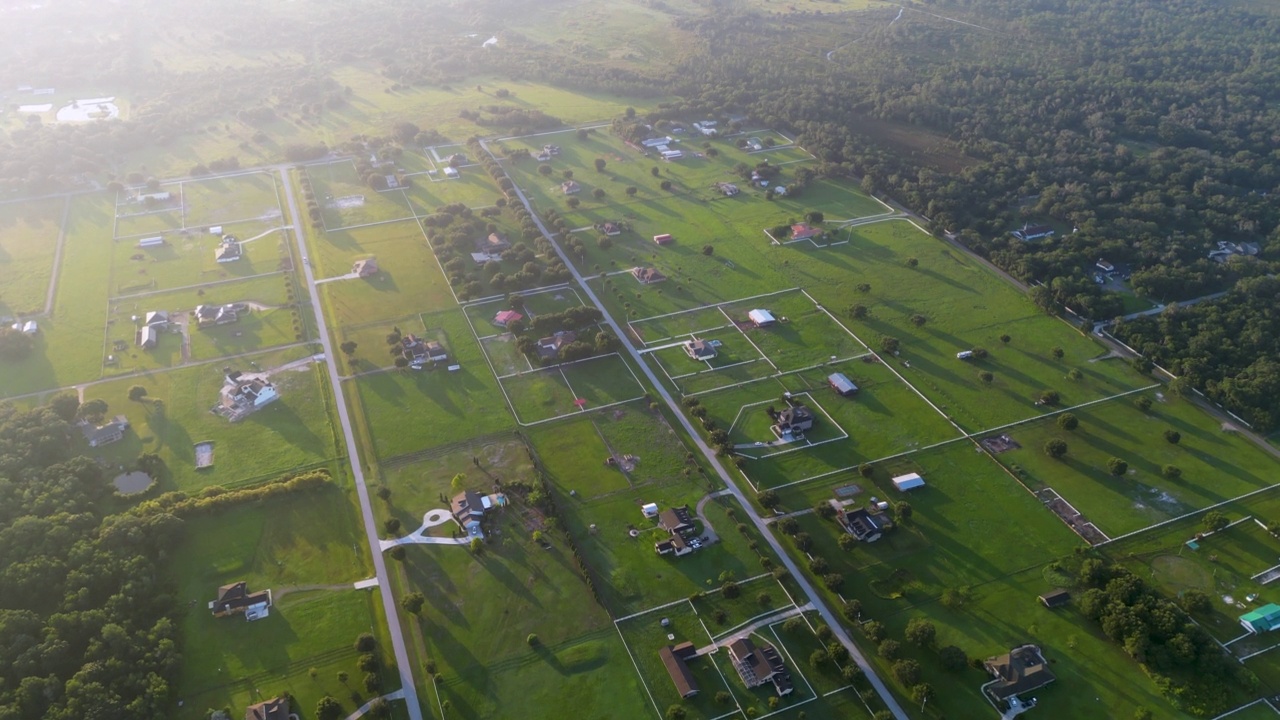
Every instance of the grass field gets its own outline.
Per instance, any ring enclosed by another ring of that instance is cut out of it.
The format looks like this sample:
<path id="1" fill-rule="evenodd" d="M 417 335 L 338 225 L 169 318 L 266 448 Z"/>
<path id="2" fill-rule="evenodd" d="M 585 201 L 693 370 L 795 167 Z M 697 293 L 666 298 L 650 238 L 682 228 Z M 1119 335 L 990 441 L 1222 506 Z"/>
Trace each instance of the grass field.
<path id="1" fill-rule="evenodd" d="M 361 684 L 353 643 L 357 635 L 373 627 L 383 649 L 380 653 L 384 668 L 392 661 L 376 591 L 357 591 L 351 586 L 370 572 L 366 553 L 354 550 L 362 536 L 348 491 L 335 486 L 186 521 L 185 540 L 174 549 L 173 580 L 187 607 L 180 624 L 184 662 L 176 690 L 185 703 L 175 718 L 203 718 L 206 709 L 229 706 L 240 712 L 247 704 L 285 692 L 292 693 L 304 709 L 313 707 L 323 694 L 332 694 L 352 709 L 351 692 Z M 273 603 L 269 617 L 249 624 L 239 617 L 214 618 L 205 607 L 221 584 L 245 580 L 251 590 L 272 589 Z M 383 687 L 393 688 L 399 679 L 394 671 L 382 672 Z M 341 669 L 357 680 L 344 684 L 335 678 Z"/>
<path id="2" fill-rule="evenodd" d="M 636 399 L 645 396 L 644 388 L 632 374 L 626 360 L 615 354 L 567 365 L 535 370 L 501 380 L 520 422 L 524 425 Z M 579 408 L 578 400 L 586 401 Z"/>
<path id="3" fill-rule="evenodd" d="M 353 161 L 341 160 L 329 164 L 307 166 L 305 173 L 310 178 L 317 201 L 321 204 L 324 227 L 330 231 L 368 224 L 413 218 L 414 213 L 403 190 L 376 191 L 361 181 Z"/>
<path id="4" fill-rule="evenodd" d="M 273 476 L 290 469 L 315 465 L 336 456 L 334 432 L 330 424 L 327 380 L 313 364 L 272 377 L 282 398 L 235 424 L 208 411 L 216 404 L 224 381 L 221 368 L 213 364 L 167 371 L 96 385 L 86 391 L 86 399 L 100 398 L 108 402 L 109 414 L 125 414 L 132 426 L 122 441 L 87 452 L 112 464 L 131 465 L 141 452 L 158 453 L 167 466 L 167 474 L 160 479 L 159 489 L 192 491 L 212 485 L 225 485 Z M 250 371 L 249 359 L 265 370 L 309 354 L 306 348 L 245 358 L 235 366 Z M 215 463 L 212 468 L 196 470 L 194 443 L 214 441 Z M 128 401 L 128 390 L 136 384 L 148 390 L 145 402 Z"/>
<path id="5" fill-rule="evenodd" d="M 67 200 L 46 200 L 0 205 L 0 307 L 0 315 L 18 317 L 43 311 L 47 290 L 53 274 L 53 267 L 62 219 Z"/>
<path id="6" fill-rule="evenodd" d="M 139 247 L 131 240 L 119 240 L 112 243 L 111 291 L 112 297 L 121 298 L 152 292 L 245 278 L 280 271 L 288 252 L 275 220 L 274 224 L 249 222 L 235 229 L 236 237 L 246 242 L 241 243 L 242 255 L 238 261 L 218 263 L 214 254 L 221 240 L 218 236 L 196 231 L 167 235 L 165 244 L 152 247 Z"/>
<path id="7" fill-rule="evenodd" d="M 234 232 L 243 239 L 250 235 L 241 228 L 241 224 L 250 221 L 279 224 L 283 214 L 276 173 L 260 171 L 231 176 L 185 181 L 180 184 L 184 207 L 184 218 L 186 227 L 201 228 L 223 226 L 225 232 Z"/>

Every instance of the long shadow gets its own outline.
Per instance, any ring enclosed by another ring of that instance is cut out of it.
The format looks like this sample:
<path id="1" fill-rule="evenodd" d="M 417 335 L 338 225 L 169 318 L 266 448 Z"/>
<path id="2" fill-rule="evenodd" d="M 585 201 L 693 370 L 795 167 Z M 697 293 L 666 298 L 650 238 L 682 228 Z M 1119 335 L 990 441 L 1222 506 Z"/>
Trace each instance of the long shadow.
<path id="1" fill-rule="evenodd" d="M 266 431 L 275 432 L 291 445 L 299 448 L 311 455 L 324 457 L 329 454 L 325 446 L 326 441 L 308 428 L 298 413 L 286 401 L 274 403 L 263 411 L 250 415 L 246 420 Z"/>

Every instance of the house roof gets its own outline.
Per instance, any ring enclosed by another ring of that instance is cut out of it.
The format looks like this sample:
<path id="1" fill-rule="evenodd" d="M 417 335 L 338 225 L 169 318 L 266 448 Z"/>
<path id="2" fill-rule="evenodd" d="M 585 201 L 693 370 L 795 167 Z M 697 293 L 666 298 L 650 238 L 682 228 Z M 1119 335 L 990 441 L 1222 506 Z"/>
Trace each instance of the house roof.
<path id="1" fill-rule="evenodd" d="M 281 696 L 267 701 L 251 705 L 246 709 L 245 720 L 288 720 L 291 710 L 289 702 L 286 697 Z"/>
<path id="2" fill-rule="evenodd" d="M 642 268 L 637 266 L 630 271 L 636 279 L 644 283 L 650 283 L 664 281 L 667 277 L 655 268 L 651 267 Z"/>
<path id="3" fill-rule="evenodd" d="M 523 315 L 513 310 L 506 310 L 497 313 L 494 318 L 495 322 L 501 325 L 506 325 L 513 321 L 523 320 Z"/>
<path id="4" fill-rule="evenodd" d="M 505 249 L 510 247 L 511 245 L 507 238 L 497 232 L 491 233 L 485 239 L 484 244 L 490 249 Z"/>
<path id="5" fill-rule="evenodd" d="M 1280 626 L 1280 605 L 1273 603 L 1269 603 L 1239 617 L 1239 621 L 1248 623 L 1256 628 L 1269 630 Z"/>
<path id="6" fill-rule="evenodd" d="M 997 700 L 1003 700 L 1013 696 L 1033 690 L 1053 682 L 1056 678 L 1049 670 L 1039 648 L 1035 645 L 1028 644 L 1013 649 L 1007 654 L 990 658 L 985 661 L 984 666 L 998 680 L 987 686 L 987 692 Z"/>
<path id="7" fill-rule="evenodd" d="M 237 259 L 242 255 L 242 250 L 239 242 L 233 239 L 230 240 L 224 239 L 215 252 L 215 259 L 220 260 L 230 260 Z"/>
<path id="8" fill-rule="evenodd" d="M 744 682 L 749 686 L 754 686 L 770 680 L 775 673 L 783 672 L 785 667 L 775 652 L 767 654 L 766 650 L 774 650 L 767 644 L 758 649 L 749 637 L 741 637 L 731 642 L 728 647 L 730 655 Z"/>
<path id="9" fill-rule="evenodd" d="M 669 508 L 661 512 L 658 517 L 659 521 L 659 527 L 670 532 L 684 532 L 693 528 L 693 522 L 687 505 L 681 507 Z"/>
<path id="10" fill-rule="evenodd" d="M 903 491 L 920 487 L 926 485 L 924 480 L 918 473 L 909 473 L 894 477 L 893 476 L 892 481 L 898 490 Z"/>
<path id="11" fill-rule="evenodd" d="M 539 339 L 537 345 L 538 352 L 541 357 L 550 358 L 557 356 L 564 346 L 576 340 L 576 333 L 572 331 L 560 331 L 551 336 Z"/>
<path id="12" fill-rule="evenodd" d="M 792 239 L 805 239 L 821 235 L 823 231 L 821 229 L 813 227 L 807 222 L 793 224 L 791 227 Z"/>
<path id="13" fill-rule="evenodd" d="M 165 311 L 152 311 L 145 314 L 144 319 L 145 325 L 160 324 L 168 323 L 168 313 Z"/>
<path id="14" fill-rule="evenodd" d="M 561 184 L 562 191 L 567 194 L 575 193 L 581 190 L 581 186 L 575 180 L 567 180 Z"/>
<path id="15" fill-rule="evenodd" d="M 270 596 L 269 591 L 249 592 L 245 580 L 218 587 L 218 593 L 214 604 L 217 609 L 232 610 L 246 607 L 264 602 L 270 602 Z"/>
<path id="16" fill-rule="evenodd" d="M 860 540 L 880 532 L 880 526 L 869 512 L 863 508 L 859 508 L 849 511 L 845 511 L 841 517 L 842 523 L 848 532 Z"/>
<path id="17" fill-rule="evenodd" d="M 716 350 L 710 343 L 705 340 L 699 339 L 686 341 L 684 345 L 687 352 L 696 358 L 713 357 L 716 355 Z"/>
<path id="18" fill-rule="evenodd" d="M 781 424 L 794 424 L 813 420 L 813 412 L 806 406 L 802 405 L 788 406 L 778 414 L 778 422 Z"/>
<path id="19" fill-rule="evenodd" d="M 371 257 L 366 259 L 358 260 L 353 264 L 352 272 L 361 277 L 366 277 L 377 273 L 379 269 L 376 259 Z"/>
<path id="20" fill-rule="evenodd" d="M 776 320 L 772 313 L 764 309 L 754 309 L 749 311 L 748 316 L 751 321 L 758 325 L 765 325 L 774 323 Z"/>
<path id="21" fill-rule="evenodd" d="M 123 415 L 116 415 L 112 421 L 99 426 L 94 426 L 88 423 L 81 425 L 81 431 L 86 440 L 92 445 L 100 444 L 106 441 L 112 441 L 120 439 L 124 431 L 129 425 L 127 418 Z"/>
<path id="22" fill-rule="evenodd" d="M 1070 600 L 1070 592 L 1065 589 L 1056 589 L 1039 596 L 1039 600 L 1047 607 L 1052 608 L 1064 605 Z"/>
<path id="23" fill-rule="evenodd" d="M 845 394 L 856 392 L 859 388 L 848 377 L 841 373 L 833 373 L 827 377 L 829 383 L 840 393 Z"/>
<path id="24" fill-rule="evenodd" d="M 668 645 L 659 650 L 660 657 L 672 681 L 681 697 L 690 697 L 700 692 L 697 683 L 686 664 L 684 654 L 677 654 L 672 646 Z"/>
<path id="25" fill-rule="evenodd" d="M 465 518 L 484 515 L 485 508 L 482 496 L 473 490 L 466 490 L 453 497 L 451 504 L 451 513 L 461 521 Z"/>

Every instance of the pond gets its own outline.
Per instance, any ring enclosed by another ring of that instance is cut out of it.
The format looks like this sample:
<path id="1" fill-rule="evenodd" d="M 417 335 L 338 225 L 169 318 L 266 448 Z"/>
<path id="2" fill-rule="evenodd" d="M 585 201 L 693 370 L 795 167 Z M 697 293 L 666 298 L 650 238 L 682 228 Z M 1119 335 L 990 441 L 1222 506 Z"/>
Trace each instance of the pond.
<path id="1" fill-rule="evenodd" d="M 140 471 L 125 473 L 118 476 L 113 480 L 113 484 L 120 495 L 127 496 L 138 494 L 144 492 L 151 487 L 153 480 L 148 474 Z"/>

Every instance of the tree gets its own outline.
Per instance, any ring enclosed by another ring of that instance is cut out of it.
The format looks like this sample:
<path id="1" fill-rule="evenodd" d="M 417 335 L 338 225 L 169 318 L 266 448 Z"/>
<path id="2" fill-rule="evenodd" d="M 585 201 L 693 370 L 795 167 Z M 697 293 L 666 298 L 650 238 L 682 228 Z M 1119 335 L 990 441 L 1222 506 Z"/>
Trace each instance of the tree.
<path id="1" fill-rule="evenodd" d="M 880 657 L 886 660 L 894 660 L 901 656 L 901 644 L 895 640 L 890 639 L 886 639 L 878 646 L 878 653 Z"/>
<path id="2" fill-rule="evenodd" d="M 396 545 L 389 550 L 388 553 L 391 558 L 398 561 L 403 561 L 407 555 L 407 551 L 403 545 Z"/>
<path id="3" fill-rule="evenodd" d="M 913 314 L 908 320 L 916 327 L 922 327 L 927 323 L 927 319 L 924 315 L 918 314 Z"/>
<path id="4" fill-rule="evenodd" d="M 978 372 L 978 378 L 983 384 L 988 385 L 992 384 L 994 378 L 994 374 L 989 371 L 983 370 Z"/>
<path id="5" fill-rule="evenodd" d="M 1183 591 L 1180 601 L 1184 610 L 1190 614 L 1197 615 L 1203 615 L 1212 611 L 1212 601 L 1209 595 L 1201 590 L 1193 588 Z"/>
<path id="6" fill-rule="evenodd" d="M 687 714 L 685 709 L 679 704 L 668 706 L 665 715 L 666 720 L 685 720 Z"/>
<path id="7" fill-rule="evenodd" d="M 701 251 L 703 255 L 709 257 L 713 255 L 714 251 L 714 246 L 707 244 L 702 247 Z"/>
<path id="8" fill-rule="evenodd" d="M 1077 368 L 1073 368 L 1068 371 L 1067 378 L 1073 381 L 1077 382 L 1083 379 L 1083 373 Z"/>
<path id="9" fill-rule="evenodd" d="M 1137 397 L 1134 401 L 1134 405 L 1141 411 L 1145 413 L 1149 411 L 1152 406 L 1152 402 L 1150 398 L 1144 395 Z"/>
<path id="10" fill-rule="evenodd" d="M 475 555 L 479 555 L 483 549 L 483 543 L 481 539 L 477 537 L 471 539 L 469 546 L 470 551 Z"/>
<path id="11" fill-rule="evenodd" d="M 99 399 L 93 399 L 85 402 L 79 406 L 77 414 L 79 418 L 83 419 L 91 423 L 100 423 L 108 411 L 109 407 L 105 400 Z"/>
<path id="12" fill-rule="evenodd" d="M 1169 443 L 1175 445 L 1179 443 L 1181 439 L 1181 433 L 1172 429 L 1166 429 L 1163 434 L 1164 439 Z"/>
<path id="13" fill-rule="evenodd" d="M 629 197 L 634 197 L 638 192 L 638 188 L 635 186 L 628 186 L 625 190 L 625 194 Z"/>
<path id="14" fill-rule="evenodd" d="M 1127 462 L 1119 458 L 1113 457 L 1107 460 L 1106 466 L 1108 471 L 1111 475 L 1119 477 L 1125 475 L 1128 470 L 1128 466 Z"/>
<path id="15" fill-rule="evenodd" d="M 809 658 L 809 665 L 815 669 L 828 662 L 829 658 L 825 650 L 817 649 L 812 652 Z"/>
<path id="16" fill-rule="evenodd" d="M 597 200 L 603 199 L 606 195 L 606 191 L 602 188 L 598 187 L 592 190 L 592 196 Z"/>
<path id="17" fill-rule="evenodd" d="M 780 501 L 776 492 L 772 490 L 764 490 L 757 495 L 757 500 L 762 507 L 766 509 L 772 509 L 778 506 Z"/>
<path id="18" fill-rule="evenodd" d="M 1054 358 L 1059 360 L 1063 358 L 1065 354 L 1063 348 L 1055 346 L 1051 350 L 1051 354 Z"/>
<path id="19" fill-rule="evenodd" d="M 741 591 L 739 585 L 735 582 L 731 580 L 726 580 L 721 587 L 721 594 L 727 599 L 733 599 L 739 596 Z"/>
<path id="20" fill-rule="evenodd" d="M 537 169 L 538 173 L 544 176 L 550 176 L 553 172 L 553 168 L 548 164 L 540 164 Z"/>
<path id="21" fill-rule="evenodd" d="M 566 169 L 562 171 L 562 177 L 566 180 L 571 180 L 574 176 L 574 171 L 571 169 Z"/>
<path id="22" fill-rule="evenodd" d="M 853 319 L 858 320 L 866 318 L 868 314 L 868 308 L 862 304 L 854 304 L 849 309 L 848 315 Z"/>
<path id="23" fill-rule="evenodd" d="M 960 648 L 954 645 L 948 645 L 939 649 L 938 653 L 940 663 L 944 669 L 950 672 L 958 672 L 964 669 L 968 664 L 968 658 L 965 652 Z"/>
<path id="24" fill-rule="evenodd" d="M 317 720 L 339 720 L 347 715 L 340 703 L 333 696 L 326 695 L 317 704 L 315 713 Z M 342 676 L 346 673 L 340 673 Z"/>
<path id="25" fill-rule="evenodd" d="M 1228 518 L 1222 512 L 1214 510 L 1206 514 L 1203 519 L 1203 526 L 1208 530 L 1212 532 L 1217 532 L 1226 528 L 1229 523 Z"/>
<path id="26" fill-rule="evenodd" d="M 909 268 L 917 268 L 919 264 L 918 258 L 912 257 L 908 257 L 905 262 L 905 265 Z"/>
<path id="27" fill-rule="evenodd" d="M 572 209 L 578 208 L 581 204 L 581 199 L 575 196 L 570 196 L 566 201 L 567 206 Z"/>
<path id="28" fill-rule="evenodd" d="M 1011 336 L 1007 334 L 1002 334 L 998 337 L 1002 344 L 1008 344 L 1011 340 Z"/>
<path id="29" fill-rule="evenodd" d="M 606 166 L 606 161 L 602 158 L 596 158 L 594 161 L 594 166 L 597 173 L 603 172 Z"/>
<path id="30" fill-rule="evenodd" d="M 336 677 L 339 682 L 345 685 L 348 681 L 349 677 L 349 673 L 345 671 L 339 671 L 336 673 Z"/>
<path id="31" fill-rule="evenodd" d="M 401 600 L 401 605 L 404 610 L 414 615 L 418 615 L 421 611 L 425 602 L 425 596 L 420 592 L 415 591 L 404 596 Z"/>
<path id="32" fill-rule="evenodd" d="M 148 392 L 144 386 L 138 385 L 132 385 L 128 391 L 128 400 L 136 402 L 140 401 L 147 396 Z"/>
<path id="33" fill-rule="evenodd" d="M 807 533 L 803 532 L 799 532 L 794 537 L 797 548 L 805 552 L 809 551 L 813 543 L 811 536 Z"/>
<path id="34" fill-rule="evenodd" d="M 381 677 L 375 672 L 369 672 L 364 675 L 362 684 L 367 692 L 374 693 L 378 692 L 381 687 Z"/>
<path id="35" fill-rule="evenodd" d="M 655 166 L 651 168 L 650 173 L 652 176 L 656 178 L 660 176 L 660 169 Z"/>
<path id="36" fill-rule="evenodd" d="M 353 357 L 358 347 L 358 343 L 354 341 L 348 340 L 340 344 L 340 349 L 349 359 Z"/>
<path id="37" fill-rule="evenodd" d="M 665 191 L 671 191 L 673 187 L 672 181 L 668 180 L 663 180 L 660 184 L 660 188 Z"/>
<path id="38" fill-rule="evenodd" d="M 871 478 L 874 473 L 874 466 L 869 463 L 863 463 L 859 465 L 858 470 L 859 475 L 864 478 Z"/>
<path id="39" fill-rule="evenodd" d="M 934 688 L 929 683 L 919 683 L 911 687 L 912 698 L 923 705 L 935 697 Z"/>
<path id="40" fill-rule="evenodd" d="M 70 422 L 74 420 L 79 409 L 80 404 L 78 396 L 75 392 L 61 392 L 52 397 L 48 404 L 49 408 L 60 418 L 66 422 Z"/>
<path id="41" fill-rule="evenodd" d="M 1050 458 L 1059 459 L 1063 457 L 1067 454 L 1068 448 L 1067 443 L 1059 438 L 1053 438 L 1045 442 L 1044 451 Z"/>
<path id="42" fill-rule="evenodd" d="M 897 338 L 890 336 L 881 336 L 880 347 L 883 352 L 893 355 L 899 351 L 900 343 Z"/>
<path id="43" fill-rule="evenodd" d="M 930 647 L 934 644 L 936 637 L 936 627 L 930 622 L 922 618 L 914 618 L 908 622 L 904 635 L 907 640 L 918 647 Z"/>
<path id="44" fill-rule="evenodd" d="M 374 651 L 377 646 L 376 638 L 370 633 L 362 633 L 357 638 L 354 644 L 355 650 L 358 652 L 365 653 Z"/>
<path id="45" fill-rule="evenodd" d="M 860 625 L 865 636 L 874 643 L 878 644 L 886 640 L 887 635 L 887 631 L 883 624 L 878 621 L 871 621 Z"/>
<path id="46" fill-rule="evenodd" d="M 1175 481 L 1180 479 L 1182 475 L 1182 470 L 1177 466 L 1170 464 L 1166 464 L 1161 468 L 1161 473 L 1164 478 Z"/>
<path id="47" fill-rule="evenodd" d="M 1041 392 L 1039 400 L 1040 403 L 1046 405 L 1057 405 L 1060 401 L 1060 395 L 1057 390 L 1047 389 Z"/>
<path id="48" fill-rule="evenodd" d="M 964 605 L 968 598 L 968 592 L 967 588 L 946 588 L 942 594 L 940 600 L 944 607 L 953 610 L 959 609 Z"/>
<path id="49" fill-rule="evenodd" d="M 910 519 L 913 514 L 913 507 L 906 501 L 898 501 L 893 507 L 893 511 L 895 516 L 899 522 L 904 522 Z"/>
<path id="50" fill-rule="evenodd" d="M 814 210 L 806 213 L 805 216 L 806 221 L 812 224 L 819 224 L 824 222 L 824 212 Z"/>
<path id="51" fill-rule="evenodd" d="M 919 682 L 921 675 L 921 669 L 919 664 L 915 660 L 907 659 L 895 661 L 892 667 L 892 673 L 899 683 L 905 686 L 909 687 Z"/>
<path id="52" fill-rule="evenodd" d="M 718 691 L 715 696 L 715 701 L 717 704 L 726 705 L 732 702 L 732 697 L 728 691 Z"/>
<path id="53" fill-rule="evenodd" d="M 1060 415 L 1057 420 L 1058 427 L 1066 431 L 1073 431 L 1078 427 L 1079 423 L 1078 418 L 1072 413 L 1068 412 Z"/>
<path id="54" fill-rule="evenodd" d="M 526 642 L 529 647 L 535 647 L 539 645 L 539 639 L 538 635 L 534 633 L 529 633 L 526 638 Z"/>

